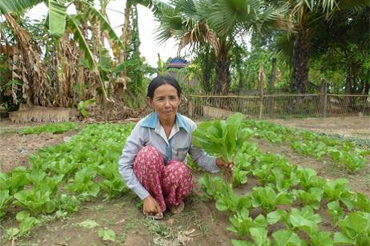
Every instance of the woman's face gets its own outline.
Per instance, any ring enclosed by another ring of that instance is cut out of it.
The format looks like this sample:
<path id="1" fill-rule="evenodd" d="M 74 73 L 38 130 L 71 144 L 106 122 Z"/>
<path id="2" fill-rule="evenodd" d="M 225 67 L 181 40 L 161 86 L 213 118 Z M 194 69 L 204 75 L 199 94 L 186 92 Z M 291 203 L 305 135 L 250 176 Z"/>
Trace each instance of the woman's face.
<path id="1" fill-rule="evenodd" d="M 153 99 L 148 98 L 149 103 L 153 109 L 154 109 L 158 116 L 161 122 L 168 122 L 173 120 L 174 122 L 178 108 L 180 104 L 181 98 L 178 97 L 176 88 L 171 85 L 167 84 L 165 84 L 158 87 L 157 88 L 154 92 L 154 94 Z"/>

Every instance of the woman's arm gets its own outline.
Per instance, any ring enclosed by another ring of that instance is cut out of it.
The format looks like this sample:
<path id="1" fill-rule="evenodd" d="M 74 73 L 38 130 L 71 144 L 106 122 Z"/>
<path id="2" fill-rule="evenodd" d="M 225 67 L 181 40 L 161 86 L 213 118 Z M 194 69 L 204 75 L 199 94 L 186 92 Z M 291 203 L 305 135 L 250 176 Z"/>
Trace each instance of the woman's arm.
<path id="1" fill-rule="evenodd" d="M 131 133 L 131 134 L 127 139 L 126 143 L 124 147 L 118 163 L 119 171 L 123 178 L 127 187 L 129 188 L 141 198 L 142 200 L 149 196 L 149 192 L 145 189 L 139 181 L 134 173 L 133 168 L 133 164 L 135 160 L 136 156 L 141 148 L 142 148 L 146 133 L 144 129 L 137 124 Z"/>

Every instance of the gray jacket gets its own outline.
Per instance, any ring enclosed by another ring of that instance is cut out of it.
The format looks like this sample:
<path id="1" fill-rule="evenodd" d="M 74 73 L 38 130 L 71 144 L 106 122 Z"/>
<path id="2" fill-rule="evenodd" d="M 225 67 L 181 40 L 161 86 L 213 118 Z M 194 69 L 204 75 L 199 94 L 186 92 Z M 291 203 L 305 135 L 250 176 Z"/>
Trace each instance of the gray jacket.
<path id="1" fill-rule="evenodd" d="M 119 159 L 119 171 L 125 181 L 127 187 L 134 191 L 141 199 L 146 198 L 150 193 L 144 188 L 135 175 L 133 171 L 133 166 L 136 156 L 142 147 L 149 146 L 153 146 L 162 154 L 164 161 L 175 160 L 185 162 L 186 154 L 189 153 L 194 162 L 202 169 L 213 173 L 219 171 L 219 169 L 215 163 L 216 158 L 207 155 L 203 150 L 192 145 L 192 131 L 196 129 L 196 124 L 189 118 L 180 114 L 176 114 L 176 122 L 173 127 L 169 138 L 166 137 L 164 129 L 160 123 L 156 113 L 151 113 L 143 119 L 138 122 L 128 138 Z"/>

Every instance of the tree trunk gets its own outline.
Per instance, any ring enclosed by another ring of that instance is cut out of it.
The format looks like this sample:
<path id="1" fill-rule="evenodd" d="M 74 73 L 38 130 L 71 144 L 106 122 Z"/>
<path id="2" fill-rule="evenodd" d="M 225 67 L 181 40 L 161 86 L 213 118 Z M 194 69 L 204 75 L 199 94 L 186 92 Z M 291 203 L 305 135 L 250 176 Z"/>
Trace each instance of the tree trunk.
<path id="1" fill-rule="evenodd" d="M 231 79 L 230 68 L 230 63 L 231 63 L 229 55 L 229 49 L 228 49 L 226 44 L 224 42 L 220 47 L 220 52 L 216 59 L 216 76 L 214 92 L 217 94 L 221 93 L 226 95 L 229 92 Z"/>
<path id="2" fill-rule="evenodd" d="M 293 50 L 292 64 L 293 66 L 293 72 L 291 80 L 290 88 L 292 92 L 306 93 L 307 87 L 308 75 L 309 67 L 308 69 L 309 53 L 309 43 L 307 29 L 301 28 L 296 35 Z"/>
<path id="3" fill-rule="evenodd" d="M 213 53 L 210 50 L 209 44 L 208 46 L 207 44 L 205 48 L 204 63 L 203 78 L 204 82 L 203 87 L 206 92 L 210 92 L 212 89 L 211 83 L 212 67 L 212 62 L 210 61 L 210 57 L 211 59 Z"/>
<path id="4" fill-rule="evenodd" d="M 126 1 L 126 5 L 124 13 L 125 17 L 124 24 L 122 32 L 122 39 L 124 47 L 124 48 L 121 52 L 119 62 L 122 62 L 127 61 L 128 53 L 128 45 L 130 34 L 130 14 L 132 10 L 132 6 L 130 2 L 131 1 Z"/>

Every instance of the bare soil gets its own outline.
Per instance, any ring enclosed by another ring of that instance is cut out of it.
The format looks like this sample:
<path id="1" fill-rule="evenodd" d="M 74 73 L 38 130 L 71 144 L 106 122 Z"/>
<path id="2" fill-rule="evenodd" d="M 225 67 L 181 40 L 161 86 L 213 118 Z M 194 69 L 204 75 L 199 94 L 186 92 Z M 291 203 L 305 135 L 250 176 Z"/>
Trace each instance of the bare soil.
<path id="1" fill-rule="evenodd" d="M 347 117 L 338 117 L 316 118 L 308 118 L 300 119 L 296 118 L 284 119 L 270 119 L 269 121 L 282 125 L 286 126 L 299 128 L 321 133 L 330 134 L 336 134 L 345 137 L 350 137 L 364 139 L 370 139 L 370 116 L 361 116 L 363 117 L 355 116 Z"/>
<path id="2" fill-rule="evenodd" d="M 15 133 L 15 131 L 25 128 L 40 125 L 46 123 L 34 123 L 18 124 L 14 124 L 9 121 L 2 120 L 0 123 L 0 128 L 2 132 L 0 136 L 0 172 L 8 172 L 12 170 L 18 166 L 23 166 L 28 167 L 29 165 L 28 160 L 30 155 L 37 152 L 41 148 L 45 146 L 50 146 L 62 143 L 70 137 L 78 133 L 77 131 L 73 131 L 62 134 L 56 134 L 46 133 L 25 135 L 21 134 Z"/>
<path id="3" fill-rule="evenodd" d="M 190 196 L 186 199 L 184 211 L 174 216 L 166 213 L 164 220 L 160 221 L 149 220 L 144 218 L 140 200 L 131 192 L 116 200 L 105 201 L 101 198 L 92 202 L 84 203 L 76 213 L 66 218 L 57 218 L 53 216 L 45 216 L 40 218 L 43 222 L 42 226 L 35 229 L 29 234 L 16 242 L 0 242 L 0 245 L 63 245 L 67 246 L 94 245 L 113 245 L 136 246 L 156 245 L 171 246 L 185 245 L 194 246 L 226 246 L 231 245 L 231 238 L 239 239 L 232 233 L 226 229 L 231 225 L 227 213 L 217 211 L 213 202 L 204 201 L 200 198 L 202 193 L 197 187 Z M 28 166 L 28 156 L 44 146 L 59 144 L 64 142 L 64 137 L 70 137 L 78 132 L 69 132 L 57 135 L 49 134 L 30 135 L 24 136 L 10 131 L 0 135 L 0 146 L 1 172 L 7 172 L 18 166 Z M 349 175 L 343 170 L 335 166 L 327 159 L 317 160 L 313 158 L 302 156 L 292 151 L 289 146 L 272 144 L 263 140 L 254 139 L 262 151 L 282 154 L 292 163 L 296 163 L 302 166 L 315 169 L 319 175 L 329 179 L 344 177 L 350 180 L 352 189 L 361 192 L 370 196 L 370 169 L 369 164 L 360 174 Z M 117 239 L 113 242 L 104 241 L 97 235 L 100 228 L 114 230 Z M 1 220 L 0 237 L 3 232 L 3 228 L 18 226 L 14 218 L 14 213 Z M 301 127 L 308 125 L 316 125 L 320 124 L 320 119 L 311 119 L 319 121 L 315 123 L 304 123 L 300 120 L 292 119 L 288 121 L 281 120 L 286 125 Z M 246 185 L 236 189 L 239 194 L 249 192 L 259 182 L 251 177 Z M 19 125 L 0 122 L 2 128 L 11 129 L 22 128 L 37 124 L 33 123 Z M 82 227 L 78 224 L 88 219 L 97 222 L 98 226 L 90 229 Z M 194 173 L 194 183 L 204 174 L 202 173 Z M 253 217 L 261 213 L 261 210 L 255 209 L 250 212 Z M 359 123 L 355 120 L 353 127 L 360 125 L 366 126 L 366 122 Z M 326 213 L 322 211 L 317 211 L 327 222 Z M 334 230 L 330 226 L 324 224 L 322 230 Z M 273 230 L 281 229 L 281 225 L 277 224 L 273 226 Z M 329 129 L 333 128 L 328 125 L 321 128 Z M 348 132 L 347 124 L 345 129 L 339 131 Z M 26 149 L 26 153 L 22 155 L 22 148 Z M 351 120 L 345 118 L 346 122 Z"/>

